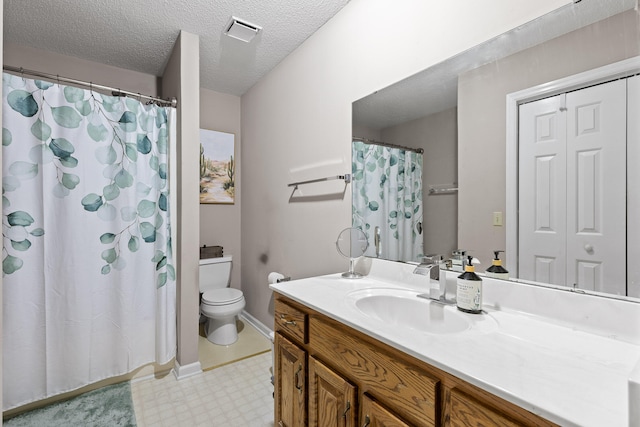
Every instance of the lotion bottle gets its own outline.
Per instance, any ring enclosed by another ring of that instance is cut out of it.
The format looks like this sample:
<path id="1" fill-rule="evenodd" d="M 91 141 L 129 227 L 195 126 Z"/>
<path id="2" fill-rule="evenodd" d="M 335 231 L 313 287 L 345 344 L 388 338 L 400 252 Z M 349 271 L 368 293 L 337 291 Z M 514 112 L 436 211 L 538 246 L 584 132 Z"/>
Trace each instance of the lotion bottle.
<path id="1" fill-rule="evenodd" d="M 465 265 L 465 272 L 458 277 L 457 281 L 456 300 L 457 308 L 464 312 L 478 314 L 482 312 L 482 280 L 476 273 L 472 262 L 474 257 L 468 255 L 468 264 Z"/>
<path id="2" fill-rule="evenodd" d="M 493 252 L 495 256 L 492 262 L 492 266 L 489 267 L 485 272 L 487 277 L 490 277 L 500 279 L 509 280 L 509 274 L 507 270 L 502 266 L 502 262 L 499 258 L 499 253 L 505 251 L 497 250 Z"/>

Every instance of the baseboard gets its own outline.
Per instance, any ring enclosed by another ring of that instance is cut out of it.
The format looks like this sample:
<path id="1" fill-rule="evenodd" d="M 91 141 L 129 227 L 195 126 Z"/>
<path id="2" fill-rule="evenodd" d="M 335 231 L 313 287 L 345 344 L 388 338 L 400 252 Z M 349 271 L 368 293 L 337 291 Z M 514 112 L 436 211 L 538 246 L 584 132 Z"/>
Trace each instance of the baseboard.
<path id="1" fill-rule="evenodd" d="M 141 367 L 129 374 L 131 383 L 157 378 L 161 378 L 167 375 L 172 371 L 175 364 L 175 357 L 168 362 L 164 364 L 160 365 L 153 363 L 148 364 Z"/>
<path id="2" fill-rule="evenodd" d="M 244 310 L 243 310 L 240 315 L 241 318 L 250 324 L 254 327 L 263 335 L 267 338 L 271 340 L 270 335 L 274 331 L 268 327 L 261 322 L 256 318 Z"/>
<path id="3" fill-rule="evenodd" d="M 199 361 L 183 366 L 180 365 L 176 359 L 174 366 L 172 370 L 177 380 L 181 380 L 201 373 L 203 372 L 201 365 Z"/>

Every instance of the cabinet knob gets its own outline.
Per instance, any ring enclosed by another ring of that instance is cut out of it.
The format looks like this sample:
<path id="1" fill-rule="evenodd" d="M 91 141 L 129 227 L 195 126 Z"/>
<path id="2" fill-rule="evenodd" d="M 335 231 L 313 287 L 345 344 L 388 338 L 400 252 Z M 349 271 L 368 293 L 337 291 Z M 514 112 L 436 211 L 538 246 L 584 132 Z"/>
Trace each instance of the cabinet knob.
<path id="1" fill-rule="evenodd" d="M 369 416 L 367 414 L 365 417 L 364 423 L 362 427 L 368 427 L 370 425 L 371 421 Z"/>

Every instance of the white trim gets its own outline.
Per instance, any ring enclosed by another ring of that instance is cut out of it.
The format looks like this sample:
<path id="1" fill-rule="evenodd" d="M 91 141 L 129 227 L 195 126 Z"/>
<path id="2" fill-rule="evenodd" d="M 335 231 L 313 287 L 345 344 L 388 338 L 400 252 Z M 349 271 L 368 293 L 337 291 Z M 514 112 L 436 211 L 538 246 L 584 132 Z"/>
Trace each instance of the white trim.
<path id="1" fill-rule="evenodd" d="M 132 384 L 137 382 L 160 378 L 161 378 L 167 375 L 173 371 L 173 368 L 168 368 L 170 369 L 166 369 L 159 371 L 143 375 L 144 376 L 135 376 L 135 375 L 129 380 Z"/>
<path id="2" fill-rule="evenodd" d="M 243 310 L 240 315 L 241 318 L 254 327 L 263 335 L 267 338 L 271 340 L 270 336 L 273 332 L 273 331 L 256 318 L 247 312 L 248 311 Z"/>
<path id="3" fill-rule="evenodd" d="M 627 126 L 627 220 L 627 296 L 640 298 L 640 270 L 637 261 L 640 256 L 640 246 L 637 242 L 637 237 L 640 233 L 640 195 L 637 190 L 640 179 L 640 172 L 637 168 L 637 163 L 640 158 L 640 125 L 637 120 L 627 119 Z M 627 105 L 629 117 L 640 117 L 640 76 L 627 79 L 627 88 L 628 92 Z"/>
<path id="4" fill-rule="evenodd" d="M 199 361 L 183 366 L 180 365 L 176 359 L 173 370 L 172 371 L 177 380 L 181 380 L 190 377 L 200 374 L 203 372 Z"/>
<path id="5" fill-rule="evenodd" d="M 518 242 L 517 238 L 518 234 L 518 108 L 520 104 L 525 103 L 617 79 L 627 77 L 640 72 L 640 56 L 638 56 L 574 75 L 512 93 L 506 95 L 506 233 L 506 250 L 507 258 L 506 267 L 512 277 L 518 277 Z"/>

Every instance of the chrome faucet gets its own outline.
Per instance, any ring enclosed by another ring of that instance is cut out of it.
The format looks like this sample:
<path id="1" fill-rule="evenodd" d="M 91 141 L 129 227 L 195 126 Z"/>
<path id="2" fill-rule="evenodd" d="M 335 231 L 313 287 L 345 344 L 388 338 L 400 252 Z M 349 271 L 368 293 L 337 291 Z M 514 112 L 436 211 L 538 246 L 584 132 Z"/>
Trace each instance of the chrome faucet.
<path id="1" fill-rule="evenodd" d="M 428 255 L 424 257 L 423 262 L 416 267 L 413 272 L 415 274 L 424 275 L 429 277 L 429 293 L 421 294 L 417 295 L 418 297 L 432 300 L 444 303 L 449 303 L 452 301 L 447 301 L 445 296 L 446 290 L 446 283 L 444 280 L 440 280 L 440 268 L 445 262 L 442 256 L 438 255 Z"/>
<path id="2" fill-rule="evenodd" d="M 440 293 L 441 293 L 439 276 L 440 274 L 440 261 L 442 257 L 439 255 L 426 255 L 421 263 L 414 269 L 413 274 L 417 274 L 427 276 L 429 277 L 429 295 L 425 294 L 419 295 L 420 297 L 438 300 L 440 299 Z"/>

